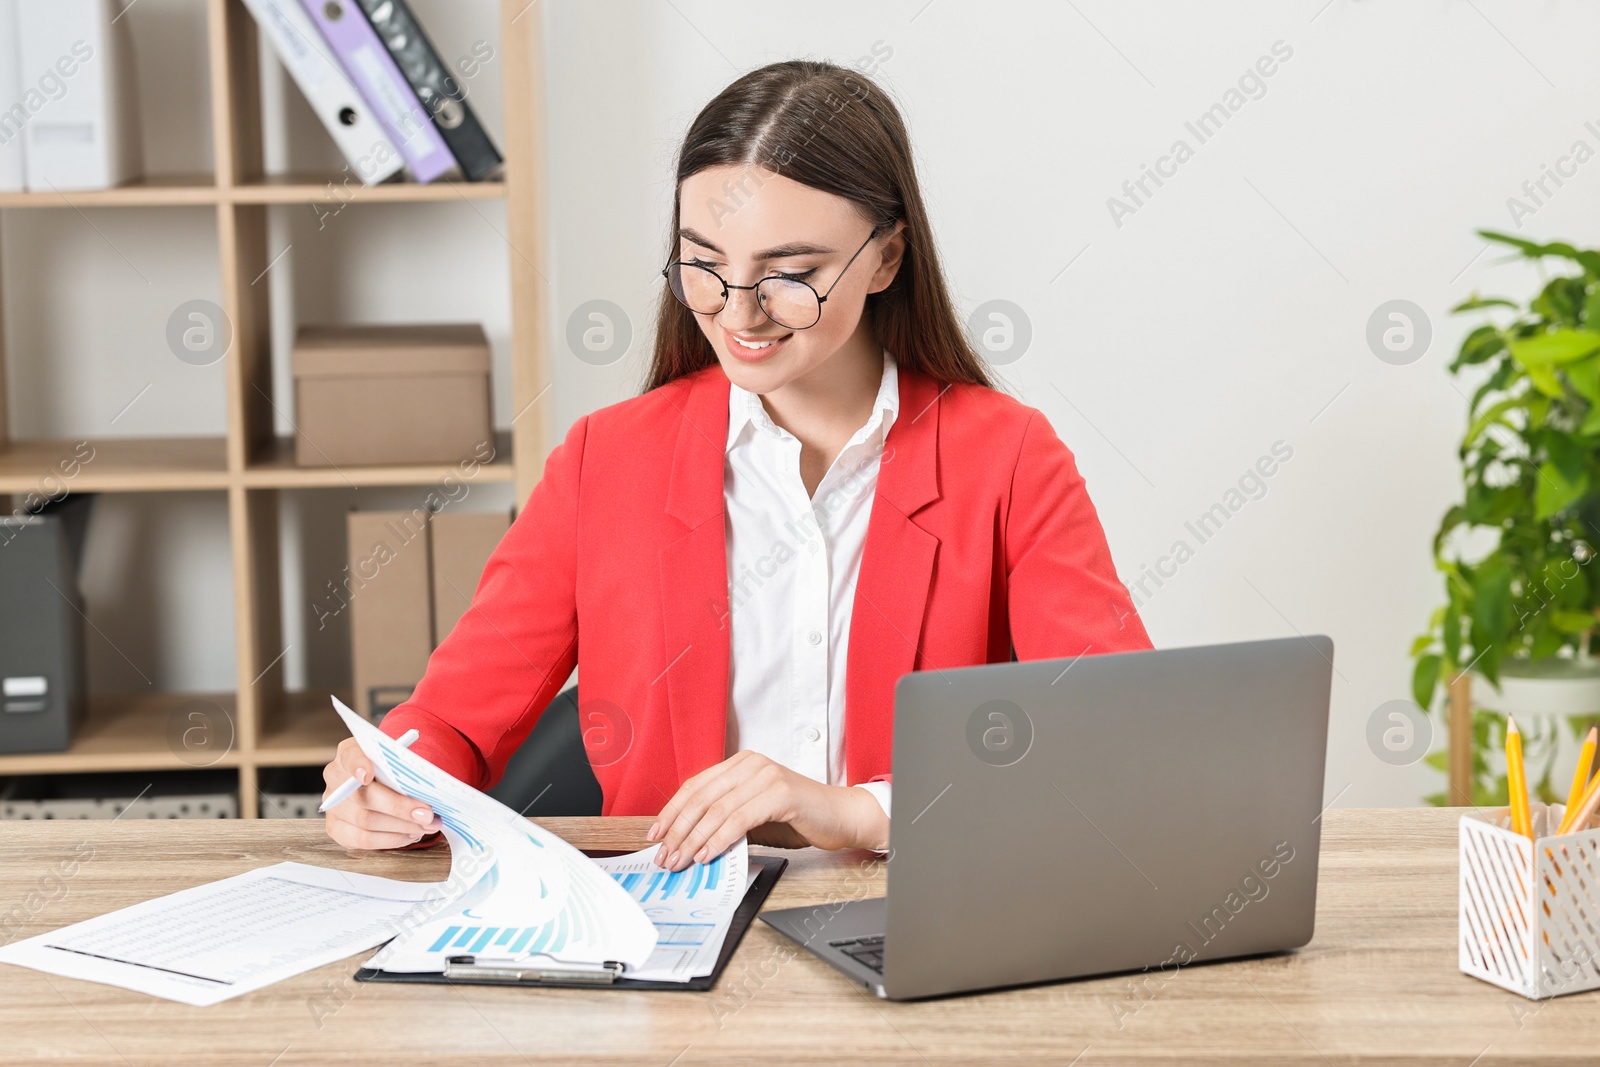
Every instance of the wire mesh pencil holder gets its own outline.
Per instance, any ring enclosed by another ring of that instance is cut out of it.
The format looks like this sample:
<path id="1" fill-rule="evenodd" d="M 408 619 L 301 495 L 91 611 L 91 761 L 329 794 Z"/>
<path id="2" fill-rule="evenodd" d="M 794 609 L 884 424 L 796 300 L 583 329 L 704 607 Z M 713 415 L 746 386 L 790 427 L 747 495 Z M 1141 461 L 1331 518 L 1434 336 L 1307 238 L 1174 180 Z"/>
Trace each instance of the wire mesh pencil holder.
<path id="1" fill-rule="evenodd" d="M 1463 972 L 1534 1000 L 1600 988 L 1600 830 L 1582 830 L 1549 837 L 1565 813 L 1565 805 L 1530 804 L 1536 842 L 1511 830 L 1509 807 L 1463 813 L 1459 822 L 1460 895 L 1459 900 L 1460 968 Z"/>

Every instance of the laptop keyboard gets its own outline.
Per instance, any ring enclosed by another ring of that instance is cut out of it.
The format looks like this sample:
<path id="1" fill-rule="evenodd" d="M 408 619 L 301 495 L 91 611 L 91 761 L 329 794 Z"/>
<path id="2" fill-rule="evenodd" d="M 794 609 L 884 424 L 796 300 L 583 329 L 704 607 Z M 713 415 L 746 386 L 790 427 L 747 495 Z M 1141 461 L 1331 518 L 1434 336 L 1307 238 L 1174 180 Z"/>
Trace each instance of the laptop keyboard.
<path id="1" fill-rule="evenodd" d="M 853 959 L 881 975 L 883 971 L 883 958 L 885 939 L 883 934 L 829 942 L 830 946 L 836 948 Z"/>

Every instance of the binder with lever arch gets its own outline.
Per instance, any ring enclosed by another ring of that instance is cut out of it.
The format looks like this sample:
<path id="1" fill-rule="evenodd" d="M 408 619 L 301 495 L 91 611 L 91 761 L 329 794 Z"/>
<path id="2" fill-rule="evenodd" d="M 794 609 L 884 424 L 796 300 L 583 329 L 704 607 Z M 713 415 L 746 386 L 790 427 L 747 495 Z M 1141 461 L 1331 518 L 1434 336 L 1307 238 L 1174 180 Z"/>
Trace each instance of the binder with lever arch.
<path id="1" fill-rule="evenodd" d="M 479 181 L 497 177 L 503 160 L 460 88 L 417 21 L 405 0 L 358 0 L 359 4 L 440 134 L 468 180 Z"/>

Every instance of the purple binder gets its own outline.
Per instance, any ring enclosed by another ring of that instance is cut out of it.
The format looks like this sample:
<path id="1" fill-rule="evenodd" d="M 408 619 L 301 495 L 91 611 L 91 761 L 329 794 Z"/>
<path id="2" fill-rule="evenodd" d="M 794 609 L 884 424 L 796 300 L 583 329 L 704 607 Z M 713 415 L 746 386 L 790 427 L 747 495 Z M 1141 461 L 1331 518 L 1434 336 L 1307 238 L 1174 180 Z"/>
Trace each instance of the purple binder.
<path id="1" fill-rule="evenodd" d="M 398 148 L 414 181 L 427 184 L 455 168 L 456 162 L 434 124 L 355 0 L 300 0 L 392 141 Z"/>

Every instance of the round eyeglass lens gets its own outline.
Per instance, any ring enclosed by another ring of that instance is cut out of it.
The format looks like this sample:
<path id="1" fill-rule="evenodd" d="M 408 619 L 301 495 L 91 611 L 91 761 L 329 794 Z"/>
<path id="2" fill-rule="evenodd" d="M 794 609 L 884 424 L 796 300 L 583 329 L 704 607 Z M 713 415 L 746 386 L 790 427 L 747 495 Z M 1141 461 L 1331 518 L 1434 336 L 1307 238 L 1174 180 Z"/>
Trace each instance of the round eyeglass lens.
<path id="1" fill-rule="evenodd" d="M 724 305 L 723 284 L 717 275 L 707 270 L 687 264 L 672 263 L 668 271 L 669 287 L 677 300 L 692 311 L 703 314 L 713 314 L 720 311 Z"/>
<path id="2" fill-rule="evenodd" d="M 807 283 L 776 277 L 761 280 L 757 290 L 763 310 L 776 324 L 792 329 L 807 329 L 820 319 L 820 303 L 816 293 Z"/>

